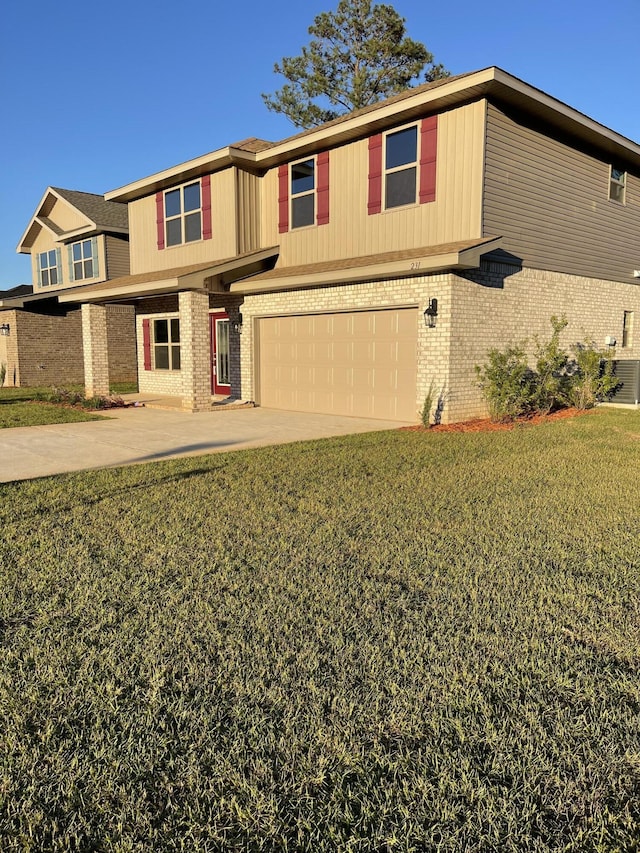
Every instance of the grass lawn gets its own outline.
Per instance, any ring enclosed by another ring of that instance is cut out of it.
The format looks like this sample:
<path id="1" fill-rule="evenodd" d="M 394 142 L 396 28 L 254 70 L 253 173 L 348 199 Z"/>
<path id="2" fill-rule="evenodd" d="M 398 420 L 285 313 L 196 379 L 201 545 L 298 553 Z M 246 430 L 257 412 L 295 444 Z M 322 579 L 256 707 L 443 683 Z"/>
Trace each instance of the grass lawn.
<path id="1" fill-rule="evenodd" d="M 0 485 L 0 850 L 6 851 L 385 851 L 634 851 L 640 835 L 640 413 L 606 411 L 508 433 L 430 434 L 396 431 Z"/>
<path id="2" fill-rule="evenodd" d="M 65 406 L 48 403 L 41 399 L 51 393 L 51 388 L 0 388 L 0 429 L 5 428 L 100 420 L 103 416 Z M 113 388 L 114 393 L 124 393 L 135 392 L 137 385 L 133 383 L 123 383 Z M 73 386 L 72 390 L 83 391 L 82 386 Z"/>

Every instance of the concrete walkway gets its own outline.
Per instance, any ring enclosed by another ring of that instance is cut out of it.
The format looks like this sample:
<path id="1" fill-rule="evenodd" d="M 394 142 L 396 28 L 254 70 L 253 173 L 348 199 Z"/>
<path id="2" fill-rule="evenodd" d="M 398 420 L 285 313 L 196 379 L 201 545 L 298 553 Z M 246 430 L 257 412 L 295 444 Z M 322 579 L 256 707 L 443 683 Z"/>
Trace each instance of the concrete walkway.
<path id="1" fill-rule="evenodd" d="M 304 440 L 398 428 L 402 423 L 360 418 L 278 411 L 261 408 L 224 409 L 193 414 L 177 410 L 162 410 L 143 407 L 109 410 L 108 418 L 102 421 L 5 429 L 0 430 L 0 482 L 28 479 L 67 472 L 154 461 L 176 457 L 228 451 Z"/>

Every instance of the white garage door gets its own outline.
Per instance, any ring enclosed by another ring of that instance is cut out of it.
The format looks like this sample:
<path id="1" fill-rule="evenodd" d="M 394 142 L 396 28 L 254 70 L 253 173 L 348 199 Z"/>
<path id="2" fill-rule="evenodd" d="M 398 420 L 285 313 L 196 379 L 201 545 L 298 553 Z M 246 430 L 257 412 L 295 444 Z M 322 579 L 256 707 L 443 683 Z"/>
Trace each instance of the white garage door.
<path id="1" fill-rule="evenodd" d="M 417 421 L 416 391 L 417 375 L 417 308 L 406 308 L 265 318 L 259 320 L 257 329 L 258 377 L 257 400 L 261 406 L 281 409 L 408 421 Z"/>

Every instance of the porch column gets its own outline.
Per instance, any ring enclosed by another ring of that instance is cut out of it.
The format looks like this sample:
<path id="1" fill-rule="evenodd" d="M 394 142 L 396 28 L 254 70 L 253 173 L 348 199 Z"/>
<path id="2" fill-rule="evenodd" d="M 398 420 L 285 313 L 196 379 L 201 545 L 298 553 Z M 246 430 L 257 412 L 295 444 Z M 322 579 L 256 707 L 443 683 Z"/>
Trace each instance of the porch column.
<path id="1" fill-rule="evenodd" d="M 107 314 L 106 307 L 92 304 L 83 304 L 81 310 L 85 384 L 85 393 L 87 397 L 109 394 L 109 370 L 107 324 Z"/>
<path id="2" fill-rule="evenodd" d="M 179 293 L 180 335 L 180 356 L 183 393 L 183 407 L 192 411 L 203 411 L 211 408 L 211 394 L 209 322 L 209 298 L 207 293 L 185 291 Z"/>

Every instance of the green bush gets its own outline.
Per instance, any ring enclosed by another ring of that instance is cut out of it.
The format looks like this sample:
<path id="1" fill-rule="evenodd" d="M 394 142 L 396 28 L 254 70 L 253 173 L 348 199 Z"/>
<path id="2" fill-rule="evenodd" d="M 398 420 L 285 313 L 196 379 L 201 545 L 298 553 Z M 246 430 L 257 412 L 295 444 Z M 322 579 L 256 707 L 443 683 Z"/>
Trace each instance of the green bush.
<path id="1" fill-rule="evenodd" d="M 567 403 L 581 410 L 593 408 L 597 403 L 606 399 L 620 384 L 614 374 L 614 351 L 609 349 L 605 350 L 599 349 L 593 341 L 585 341 L 575 345 L 572 350 L 574 356 L 572 365 L 573 369 L 567 392 Z"/>
<path id="2" fill-rule="evenodd" d="M 429 428 L 431 424 L 431 413 L 433 406 L 435 392 L 433 380 L 431 380 L 429 386 L 420 415 L 422 426 L 426 428 Z"/>
<path id="3" fill-rule="evenodd" d="M 547 414 L 555 409 L 572 406 L 582 410 L 591 408 L 608 397 L 619 384 L 613 372 L 614 350 L 600 350 L 592 339 L 575 344 L 572 348 L 573 357 L 560 347 L 560 335 L 567 325 L 566 317 L 550 317 L 552 332 L 550 339 L 545 344 L 535 338 L 535 371 L 529 367 L 525 352 L 526 342 L 509 346 L 503 351 L 492 349 L 487 355 L 488 363 L 481 367 L 476 365 L 479 384 L 487 403 L 492 420 L 507 421 L 532 414 Z"/>
<path id="4" fill-rule="evenodd" d="M 569 359 L 567 354 L 560 346 L 560 335 L 568 323 L 566 317 L 559 318 L 554 315 L 550 319 L 552 330 L 551 338 L 543 344 L 535 337 L 536 375 L 535 390 L 533 396 L 533 407 L 536 412 L 546 414 L 564 405 L 568 384 L 571 380 L 569 374 Z"/>
<path id="5" fill-rule="evenodd" d="M 6 366 L 4 363 L 0 363 L 0 388 L 4 386 L 4 384 L 6 376 Z"/>
<path id="6" fill-rule="evenodd" d="M 495 348 L 489 351 L 487 364 L 475 368 L 482 391 L 488 405 L 491 418 L 496 421 L 508 421 L 529 414 L 533 409 L 537 389 L 536 374 L 529 368 L 523 343 L 508 346 L 503 352 Z"/>

